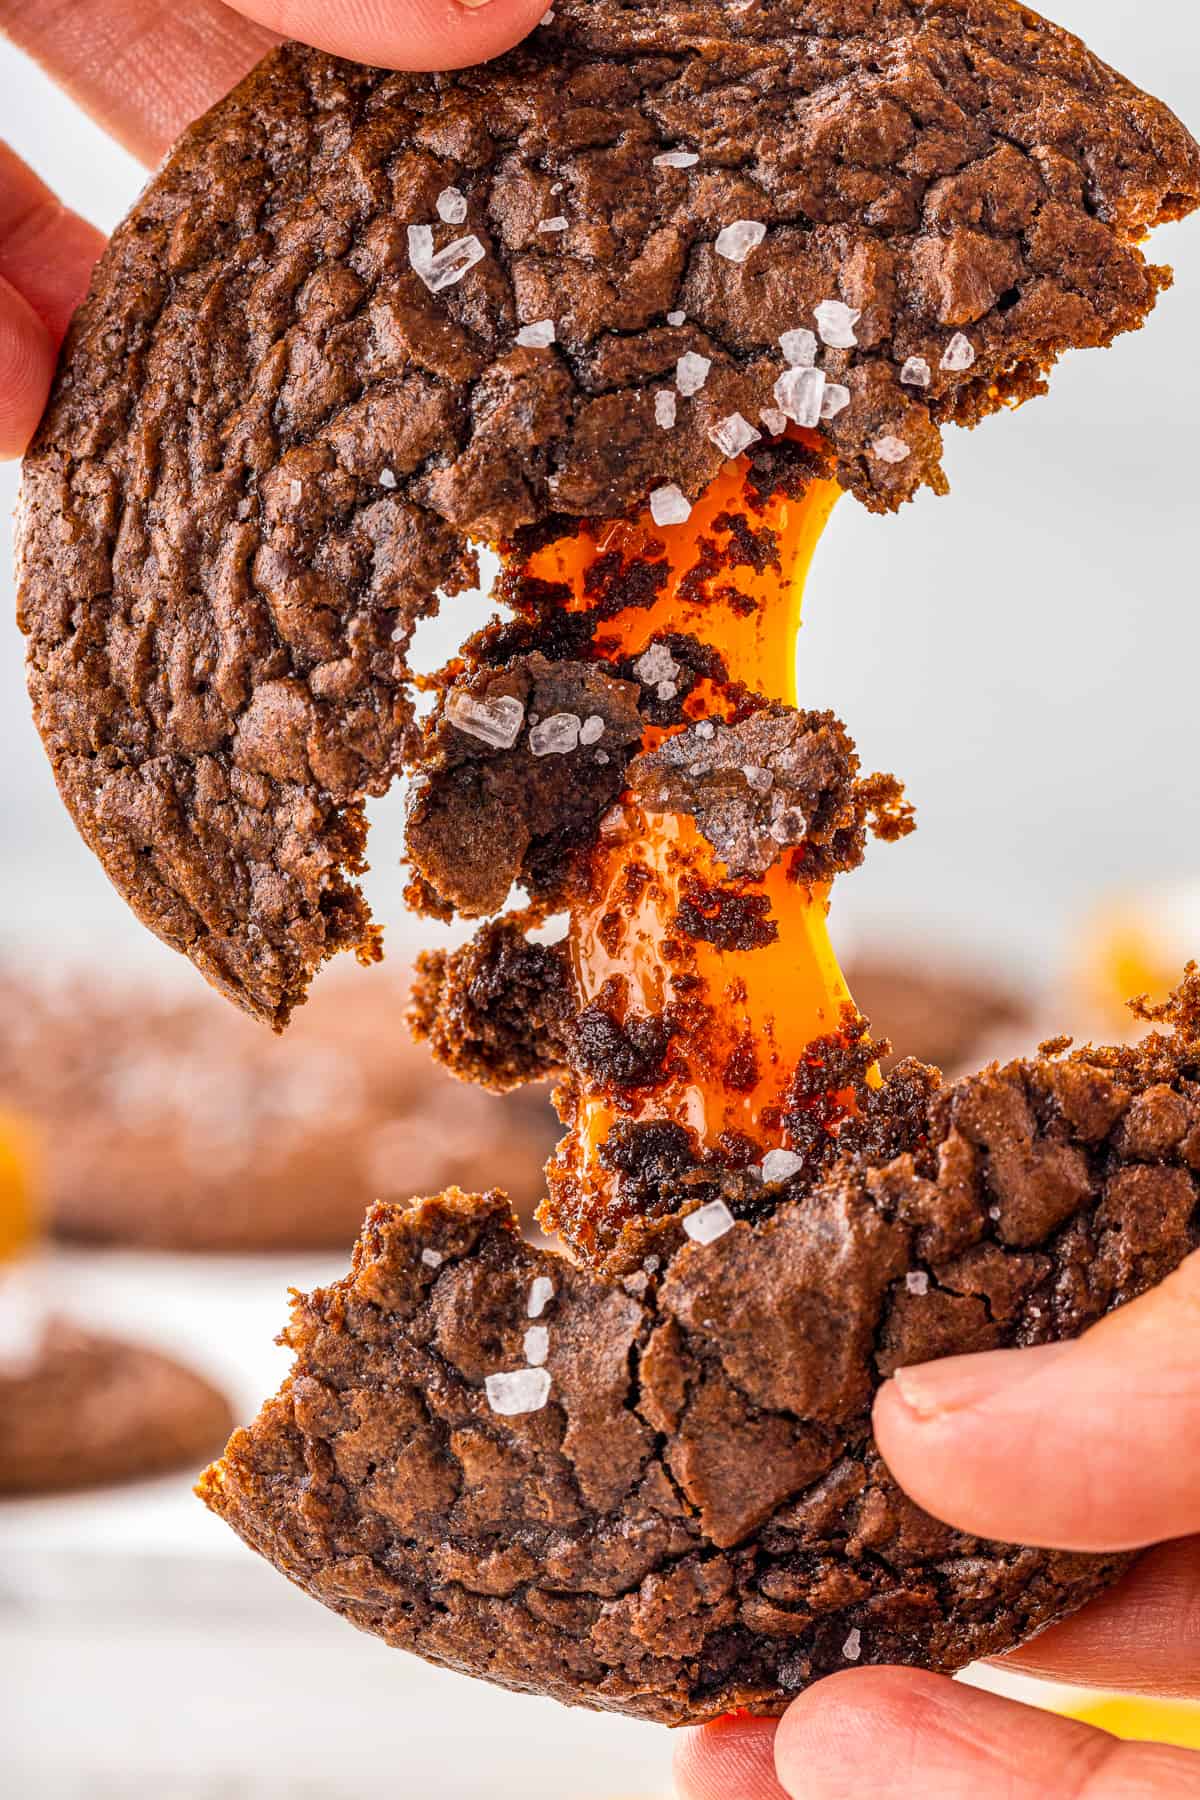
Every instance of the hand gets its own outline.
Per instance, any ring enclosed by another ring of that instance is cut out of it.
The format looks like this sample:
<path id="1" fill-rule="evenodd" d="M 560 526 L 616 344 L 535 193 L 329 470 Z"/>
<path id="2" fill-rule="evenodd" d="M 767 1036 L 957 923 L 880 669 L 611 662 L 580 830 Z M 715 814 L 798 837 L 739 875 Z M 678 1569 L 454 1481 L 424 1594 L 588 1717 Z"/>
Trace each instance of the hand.
<path id="1" fill-rule="evenodd" d="M 1048 1547 L 1110 1552 L 1158 1543 L 1110 1593 L 1002 1661 L 1011 1669 L 1079 1685 L 1200 1699 L 1200 1535 L 1200 1484 L 1200 1258 L 1198 1252 L 1157 1290 L 1105 1319 L 1075 1343 L 960 1357 L 899 1372 L 877 1396 L 874 1421 L 879 1448 L 898 1480 L 926 1510 L 972 1534 Z M 929 1674 L 893 1667 L 839 1673 L 808 1690 L 779 1722 L 730 1719 L 688 1734 L 676 1759 L 680 1800 L 1139 1800 L 1179 1800 L 1200 1794 L 1200 1754 L 1155 1745 L 1123 1744 L 1098 1731 Z"/>
<path id="2" fill-rule="evenodd" d="M 487 60 L 518 42 L 538 21 L 548 0 L 232 0 L 55 0 L 0 0 L 0 29 L 45 67 L 110 133 L 148 164 L 156 162 L 183 128 L 232 86 L 284 33 L 357 60 L 410 69 L 450 68 Z M 61 204 L 24 164 L 0 143 L 0 459 L 21 455 L 45 404 L 59 344 L 104 243 L 100 234 Z"/>

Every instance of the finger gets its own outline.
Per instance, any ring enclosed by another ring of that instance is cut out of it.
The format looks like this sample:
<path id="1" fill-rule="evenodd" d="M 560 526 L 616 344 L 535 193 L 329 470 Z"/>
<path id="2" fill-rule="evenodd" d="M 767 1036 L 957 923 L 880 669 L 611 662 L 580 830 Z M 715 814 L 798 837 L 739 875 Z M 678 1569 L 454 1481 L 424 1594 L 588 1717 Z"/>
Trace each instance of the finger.
<path id="1" fill-rule="evenodd" d="M 1028 1644 L 997 1661 L 1026 1673 L 1083 1687 L 1139 1693 L 1177 1699 L 1200 1698 L 1200 1538 L 1190 1538 L 1146 1552 L 1122 1581 L 1065 1622 L 1046 1630 Z"/>
<path id="2" fill-rule="evenodd" d="M 413 70 L 453 69 L 485 61 L 514 46 L 531 31 L 547 8 L 547 0 L 230 0 L 241 13 L 276 32 L 362 62 Z"/>
<path id="3" fill-rule="evenodd" d="M 89 275 L 104 245 L 103 235 L 78 215 L 64 207 L 38 177 L 7 146 L 0 142 L 0 277 L 17 290 L 46 327 L 56 346 L 62 338 L 72 313 L 86 291 Z"/>
<path id="4" fill-rule="evenodd" d="M 675 1754 L 674 1774 L 678 1800 L 788 1800 L 774 1775 L 775 1721 L 735 1717 L 720 1719 L 712 1724 L 685 1732 Z"/>
<path id="5" fill-rule="evenodd" d="M 21 455 L 40 418 L 53 373 L 56 349 L 46 328 L 29 305 L 10 283 L 0 277 L 0 461 Z"/>
<path id="6" fill-rule="evenodd" d="M 939 1677 L 912 1670 L 881 1668 L 835 1675 L 819 1683 L 793 1703 L 776 1734 L 776 1775 L 790 1800 L 911 1800 L 918 1795 L 937 1796 L 937 1800 L 1118 1800 L 1183 1800 L 1200 1792 L 1200 1755 L 1159 1745 L 1122 1743 L 1102 1732 Z"/>
<path id="7" fill-rule="evenodd" d="M 1027 1544 L 1090 1551 L 1127 1549 L 1200 1531 L 1200 1253 L 1189 1258 L 1160 1288 L 1106 1318 L 1074 1343 L 953 1358 L 899 1371 L 876 1398 L 875 1431 L 881 1452 L 899 1483 L 924 1509 L 974 1535 Z"/>
<path id="8" fill-rule="evenodd" d="M 230 89 L 276 41 L 273 34 L 216 0 L 65 0 L 0 0 L 0 29 L 29 54 L 111 134 L 144 163 L 155 164 L 187 125 Z"/>

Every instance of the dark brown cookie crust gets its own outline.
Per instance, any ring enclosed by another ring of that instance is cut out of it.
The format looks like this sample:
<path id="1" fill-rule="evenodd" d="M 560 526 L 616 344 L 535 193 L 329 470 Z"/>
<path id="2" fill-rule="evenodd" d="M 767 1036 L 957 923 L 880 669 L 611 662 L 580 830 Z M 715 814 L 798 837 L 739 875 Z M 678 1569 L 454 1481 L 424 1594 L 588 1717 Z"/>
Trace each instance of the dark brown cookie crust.
<path id="1" fill-rule="evenodd" d="M 923 1142 L 883 1164 L 851 1159 L 808 1192 L 782 1191 L 770 1216 L 694 1243 L 673 1217 L 642 1242 L 643 1263 L 608 1281 L 521 1242 L 502 1196 L 446 1196 L 370 1213 L 348 1278 L 298 1301 L 287 1339 L 298 1356 L 291 1378 L 202 1480 L 201 1494 L 248 1542 L 312 1595 L 393 1644 L 510 1686 L 678 1725 L 740 1707 L 777 1712 L 798 1689 L 851 1661 L 905 1663 L 946 1671 L 1010 1647 L 1082 1604 L 1127 1563 L 972 1540 L 922 1514 L 896 1487 L 873 1447 L 869 1414 L 875 1387 L 902 1363 L 1071 1336 L 1164 1277 L 1200 1242 L 1200 1044 L 1156 1034 L 1135 1050 L 1085 1052 L 994 1068 L 932 1095 Z M 539 1276 L 554 1288 L 537 1321 L 547 1327 L 548 1401 L 514 1418 L 489 1405 L 485 1378 L 535 1360 L 528 1297 Z"/>
<path id="2" fill-rule="evenodd" d="M 87 1331 L 61 1321 L 52 1324 L 34 1366 L 22 1374 L 0 1373 L 0 1495 L 34 1494 L 127 1481 L 197 1466 L 227 1434 L 233 1418 L 225 1396 L 195 1371 L 153 1350 Z"/>
<path id="3" fill-rule="evenodd" d="M 414 622 L 474 574 L 467 538 L 499 539 L 532 522 L 628 511 L 658 482 L 698 494 L 723 460 L 708 431 L 734 410 L 755 421 L 781 370 L 780 329 L 813 327 L 815 305 L 837 298 L 859 313 L 854 348 L 822 351 L 825 370 L 851 397 L 828 425 L 843 482 L 872 508 L 889 509 L 925 483 L 941 491 L 940 429 L 1038 391 L 1058 354 L 1140 325 L 1166 278 L 1136 248 L 1146 228 L 1190 210 L 1200 196 L 1200 151 L 1171 114 L 1093 58 L 1077 40 L 1007 0 L 700 0 L 693 4 L 564 0 L 529 43 L 486 68 L 445 75 L 386 74 L 285 45 L 186 135 L 113 239 L 68 339 L 50 407 L 25 465 L 19 597 L 35 712 L 64 798 L 85 838 L 141 919 L 256 1016 L 283 1025 L 319 965 L 339 949 L 378 952 L 362 893 L 363 797 L 383 793 L 400 769 L 413 712 L 404 651 Z M 434 224 L 437 244 L 476 234 L 485 254 L 462 282 L 433 294 L 410 265 L 407 225 Z M 654 424 L 654 392 L 689 348 L 711 359 L 710 376 L 668 432 Z M 742 219 L 767 229 L 743 262 L 717 254 L 717 233 Z M 463 225 L 438 225 L 435 201 L 450 186 L 468 198 Z M 551 318 L 556 346 L 519 347 L 518 327 Z M 900 380 L 910 357 L 929 364 L 928 388 Z M 693 145 L 699 161 L 684 170 L 653 159 Z M 902 439 L 904 460 L 887 461 L 872 446 Z"/>

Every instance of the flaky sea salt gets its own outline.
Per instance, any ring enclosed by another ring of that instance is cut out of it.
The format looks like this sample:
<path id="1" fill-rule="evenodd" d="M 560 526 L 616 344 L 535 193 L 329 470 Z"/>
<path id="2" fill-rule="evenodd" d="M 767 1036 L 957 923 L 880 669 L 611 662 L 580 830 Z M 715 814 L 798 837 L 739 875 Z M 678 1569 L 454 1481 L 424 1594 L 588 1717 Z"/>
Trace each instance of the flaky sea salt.
<path id="1" fill-rule="evenodd" d="M 769 1183 L 779 1183 L 789 1180 L 803 1168 L 803 1159 L 795 1153 L 778 1147 L 768 1152 L 762 1160 L 761 1169 L 763 1180 Z"/>
<path id="2" fill-rule="evenodd" d="M 784 804 L 774 813 L 768 827 L 768 834 L 776 842 L 787 847 L 802 842 L 808 833 L 808 819 L 803 810 L 797 806 Z M 781 800 L 783 796 L 777 795 L 775 800 Z"/>
<path id="3" fill-rule="evenodd" d="M 708 720 L 702 720 L 695 727 L 696 736 L 703 740 L 711 740 L 715 734 L 715 728 L 712 722 Z"/>
<path id="4" fill-rule="evenodd" d="M 569 223 L 566 217 L 562 215 L 556 215 L 540 221 L 538 227 L 539 232 L 546 233 L 554 233 L 565 232 L 568 228 Z"/>
<path id="5" fill-rule="evenodd" d="M 740 219 L 722 228 L 714 242 L 717 254 L 734 263 L 743 263 L 766 236 L 766 226 L 762 222 Z"/>
<path id="6" fill-rule="evenodd" d="M 385 467 L 381 471 L 379 475 L 379 484 L 386 489 L 391 490 L 397 488 L 397 479 L 393 471 L 389 468 Z"/>
<path id="7" fill-rule="evenodd" d="M 748 764 L 743 771 L 744 777 L 748 786 L 755 792 L 768 793 L 774 784 L 774 777 L 772 771 L 768 768 Z"/>
<path id="8" fill-rule="evenodd" d="M 959 331 L 951 338 L 941 359 L 940 366 L 943 370 L 950 372 L 964 372 L 972 367 L 976 360 L 976 351 L 968 338 Z"/>
<path id="9" fill-rule="evenodd" d="M 658 683 L 656 690 L 657 698 L 662 702 L 666 702 L 674 698 L 678 692 L 677 682 L 666 680 Z"/>
<path id="10" fill-rule="evenodd" d="M 997 1206 L 988 1207 L 988 1217 L 995 1222 L 1000 1220 L 1001 1216 L 1001 1208 Z"/>
<path id="11" fill-rule="evenodd" d="M 605 721 L 601 715 L 594 714 L 587 717 L 580 728 L 579 741 L 581 745 L 588 746 L 599 741 L 605 731 Z"/>
<path id="12" fill-rule="evenodd" d="M 435 253 L 433 249 L 433 229 L 427 225 L 409 225 L 408 230 L 408 248 L 411 267 L 430 291 L 435 293 L 458 282 L 486 253 L 484 245 L 475 235 L 459 238 Z"/>
<path id="13" fill-rule="evenodd" d="M 842 1654 L 846 1661 L 855 1662 L 860 1659 L 862 1646 L 861 1630 L 854 1628 L 848 1634 L 842 1647 Z"/>
<path id="14" fill-rule="evenodd" d="M 424 1248 L 421 1253 L 421 1262 L 427 1266 L 434 1269 L 440 1267 L 444 1259 L 442 1253 L 430 1248 Z"/>
<path id="15" fill-rule="evenodd" d="M 289 483 L 289 496 L 292 504 L 299 504 L 302 498 L 303 488 L 301 481 L 293 478 Z"/>
<path id="16" fill-rule="evenodd" d="M 905 1279 L 908 1292 L 916 1296 L 923 1296 L 929 1292 L 930 1280 L 926 1272 L 918 1270 L 912 1270 L 907 1273 Z"/>
<path id="17" fill-rule="evenodd" d="M 456 729 L 497 749 L 510 749 L 515 743 L 525 720 L 525 710 L 521 701 L 514 696 L 499 696 L 485 700 L 459 689 L 451 692 L 445 706 L 445 716 Z"/>
<path id="18" fill-rule="evenodd" d="M 536 1276 L 531 1283 L 527 1301 L 527 1316 L 532 1319 L 540 1318 L 554 1294 L 554 1283 L 546 1276 Z"/>
<path id="19" fill-rule="evenodd" d="M 823 343 L 832 348 L 848 349 L 854 347 L 858 341 L 853 328 L 861 318 L 861 312 L 837 300 L 826 300 L 818 304 L 814 309 L 819 335 Z"/>
<path id="20" fill-rule="evenodd" d="M 675 310 L 667 313 L 666 318 L 668 325 L 675 327 L 682 326 L 686 320 L 686 313 L 683 311 Z"/>
<path id="21" fill-rule="evenodd" d="M 698 163 L 699 157 L 696 152 L 685 150 L 671 150 L 657 155 L 652 159 L 655 166 L 666 167 L 683 170 L 693 166 Z"/>
<path id="22" fill-rule="evenodd" d="M 645 685 L 653 686 L 672 680 L 678 675 L 680 666 L 665 644 L 656 641 L 633 664 L 634 672 Z"/>
<path id="23" fill-rule="evenodd" d="M 441 191 L 436 202 L 436 209 L 439 216 L 445 223 L 460 224 L 467 218 L 468 204 L 465 196 L 457 187 L 449 186 Z"/>
<path id="24" fill-rule="evenodd" d="M 774 407 L 765 407 L 760 410 L 760 421 L 768 432 L 774 436 L 781 436 L 786 430 L 788 421 L 787 416 L 782 410 Z"/>
<path id="25" fill-rule="evenodd" d="M 538 22 L 540 26 L 547 27 L 554 21 L 555 15 L 554 9 L 550 7 L 541 17 Z"/>
<path id="26" fill-rule="evenodd" d="M 734 412 L 723 419 L 708 432 L 708 437 L 727 458 L 735 457 L 760 440 L 762 434 L 746 420 L 740 412 Z"/>
<path id="27" fill-rule="evenodd" d="M 735 1221 L 724 1201 L 716 1200 L 703 1205 L 683 1219 L 683 1227 L 689 1237 L 701 1244 L 708 1244 L 727 1233 L 733 1226 Z"/>
<path id="28" fill-rule="evenodd" d="M 676 394 L 666 389 L 655 392 L 655 419 L 658 426 L 663 429 L 673 428 L 676 422 Z"/>
<path id="29" fill-rule="evenodd" d="M 650 1274 L 654 1274 L 660 1268 L 661 1260 L 656 1254 L 651 1254 L 645 1258 L 642 1265 L 645 1271 Z"/>
<path id="30" fill-rule="evenodd" d="M 519 346 L 526 347 L 543 348 L 554 344 L 556 340 L 556 330 L 554 322 L 548 319 L 525 325 L 518 331 L 516 340 Z"/>
<path id="31" fill-rule="evenodd" d="M 871 449 L 875 456 L 885 463 L 898 464 L 906 460 L 911 453 L 910 446 L 901 439 L 889 434 L 876 439 L 871 445 Z"/>
<path id="32" fill-rule="evenodd" d="M 539 756 L 567 754 L 574 751 L 578 746 L 582 722 L 577 714 L 561 712 L 549 716 L 531 729 L 529 735 L 529 746 L 533 755 Z"/>
<path id="33" fill-rule="evenodd" d="M 691 516 L 691 505 L 676 483 L 667 483 L 653 490 L 649 496 L 649 504 L 652 518 L 656 524 L 661 526 L 683 523 Z"/>
<path id="34" fill-rule="evenodd" d="M 925 358 L 913 355 L 909 357 L 902 366 L 900 374 L 900 381 L 907 385 L 926 388 L 930 385 L 932 376 L 929 364 Z"/>
<path id="35" fill-rule="evenodd" d="M 827 383 L 822 396 L 820 418 L 826 421 L 837 416 L 851 404 L 851 394 L 849 388 L 844 385 L 835 383 Z"/>
<path id="36" fill-rule="evenodd" d="M 490 1375 L 485 1378 L 485 1389 L 488 1402 L 494 1413 L 505 1416 L 515 1416 L 541 1410 L 548 1400 L 551 1384 L 549 1372 L 543 1368 L 523 1368 L 518 1370 Z"/>
<path id="37" fill-rule="evenodd" d="M 777 379 L 773 391 L 774 402 L 785 415 L 798 425 L 810 428 L 816 426 L 820 418 L 822 400 L 826 384 L 826 377 L 823 371 L 814 367 L 797 366 L 786 369 Z"/>
<path id="38" fill-rule="evenodd" d="M 526 1330 L 523 1340 L 523 1349 L 528 1363 L 532 1366 L 540 1366 L 546 1362 L 549 1346 L 549 1329 L 543 1325 L 533 1325 Z"/>
<path id="39" fill-rule="evenodd" d="M 805 367 L 814 365 L 818 347 L 816 335 L 806 328 L 798 328 L 785 331 L 779 335 L 779 344 L 789 365 L 799 367 Z"/>
<path id="40" fill-rule="evenodd" d="M 689 397 L 702 389 L 711 368 L 711 359 L 691 351 L 684 353 L 676 362 L 676 386 L 680 394 Z"/>
<path id="41" fill-rule="evenodd" d="M 597 764 L 606 765 L 610 762 L 610 758 L 608 754 L 602 750 L 596 752 L 594 760 Z"/>

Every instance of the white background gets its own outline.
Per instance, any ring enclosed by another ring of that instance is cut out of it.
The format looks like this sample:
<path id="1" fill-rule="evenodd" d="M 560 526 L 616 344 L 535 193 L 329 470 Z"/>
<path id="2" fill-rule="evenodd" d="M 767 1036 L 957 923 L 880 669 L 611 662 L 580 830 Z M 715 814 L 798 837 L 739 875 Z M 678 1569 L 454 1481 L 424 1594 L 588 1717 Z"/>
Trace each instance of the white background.
<path id="1" fill-rule="evenodd" d="M 897 519 L 880 520 L 843 501 L 817 558 L 802 643 L 802 698 L 843 713 L 869 765 L 897 768 L 921 810 L 917 838 L 877 850 L 838 903 L 849 925 L 882 925 L 1000 954 L 1034 972 L 1056 964 L 1080 912 L 1113 885 L 1200 873 L 1196 828 L 1200 408 L 1200 225 L 1165 231 L 1153 249 L 1179 276 L 1145 332 L 1060 367 L 1051 398 L 948 440 L 952 501 L 924 497 Z M 208 1524 L 179 1491 L 145 1515 L 165 1528 L 158 1562 L 111 1563 L 82 1577 L 61 1549 L 128 1540 L 129 1515 L 61 1509 L 0 1519 L 0 1682 L 12 1709 L 1 1760 L 19 1791 L 41 1795 L 339 1795 L 630 1797 L 662 1792 L 668 1751 L 663 1735 L 469 1689 L 368 1644 L 247 1564 L 224 1586 L 225 1537 L 204 1536 L 212 1571 L 190 1576 L 173 1554 Z M 0 945 L 86 944 L 96 958 L 171 963 L 111 892 L 59 806 L 27 713 L 7 569 L 0 551 Z M 0 45 L 0 130 L 74 206 L 109 228 L 132 201 L 144 174 L 15 53 Z M 1057 0 L 1056 17 L 1193 123 L 1200 121 L 1200 10 L 1189 0 Z M 372 892 L 379 917 L 399 928 L 396 806 L 379 805 Z M 282 1278 L 252 1321 L 255 1344 L 281 1321 Z M 126 1292 L 71 1264 L 74 1291 Z M 8 514 L 17 477 L 0 469 L 0 514 Z M 445 649 L 462 634 L 452 615 Z"/>

